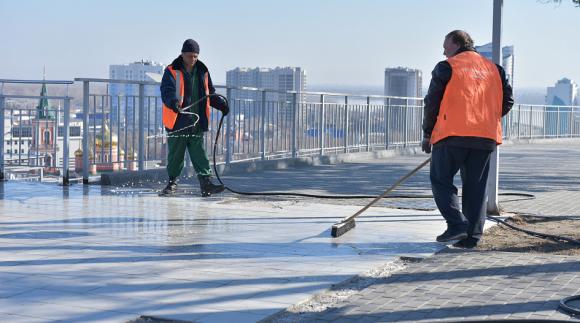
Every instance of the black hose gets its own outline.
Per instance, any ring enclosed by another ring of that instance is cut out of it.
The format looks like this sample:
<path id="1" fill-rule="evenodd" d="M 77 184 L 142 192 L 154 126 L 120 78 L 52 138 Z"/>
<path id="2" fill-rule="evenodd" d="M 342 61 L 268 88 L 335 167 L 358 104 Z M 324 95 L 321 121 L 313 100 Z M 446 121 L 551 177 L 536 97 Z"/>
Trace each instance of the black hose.
<path id="1" fill-rule="evenodd" d="M 213 147 L 213 166 L 216 177 L 220 184 L 224 185 L 225 189 L 232 193 L 249 196 L 293 196 L 330 199 L 350 199 L 377 198 L 373 195 L 328 195 L 312 194 L 293 192 L 245 192 L 236 190 L 229 187 L 222 181 L 217 170 L 216 157 L 217 146 L 225 115 L 222 114 L 219 122 Z M 580 241 L 565 237 L 537 232 L 520 228 L 496 217 L 487 214 L 487 219 L 488 219 L 511 229 L 517 231 L 539 238 L 560 242 L 566 242 L 580 245 Z M 390 195 L 383 198 L 404 198 L 406 199 L 433 198 L 433 195 Z M 518 196 L 527 197 L 532 199 L 536 198 L 533 194 L 521 193 L 508 193 L 510 192 L 497 194 L 503 196 Z M 207 96 L 219 96 L 224 100 L 229 108 L 229 102 L 225 96 L 215 93 Z"/>
<path id="2" fill-rule="evenodd" d="M 535 237 L 543 239 L 550 240 L 557 242 L 568 242 L 568 243 L 580 245 L 580 240 L 578 240 L 561 236 L 542 233 L 537 232 L 517 227 L 505 221 L 491 215 L 487 215 L 487 219 L 488 219 L 497 223 L 505 226 L 513 230 L 521 232 L 529 235 Z"/>
<path id="3" fill-rule="evenodd" d="M 580 301 L 580 295 L 574 295 L 576 296 L 572 296 L 564 298 L 560 301 L 560 305 L 559 305 L 561 309 L 574 316 L 580 315 L 580 308 L 578 307 L 574 307 L 569 304 L 568 303 L 572 301 Z"/>
<path id="4" fill-rule="evenodd" d="M 313 194 L 293 192 L 246 192 L 233 189 L 227 186 L 222 180 L 217 170 L 216 157 L 217 146 L 223 123 L 225 116 L 222 114 L 219 122 L 213 147 L 213 166 L 216 177 L 220 184 L 224 185 L 225 189 L 232 193 L 249 196 L 294 196 L 314 198 L 333 199 L 353 199 L 376 198 L 376 195 L 329 195 Z M 390 195 L 383 198 L 413 199 L 428 199 L 434 197 L 431 195 Z M 535 198 L 535 196 L 531 194 L 519 193 L 501 193 L 498 195 L 507 196 L 520 196 L 524 197 Z M 210 94 L 209 96 L 221 96 L 229 106 L 228 100 L 225 96 L 218 94 Z"/>

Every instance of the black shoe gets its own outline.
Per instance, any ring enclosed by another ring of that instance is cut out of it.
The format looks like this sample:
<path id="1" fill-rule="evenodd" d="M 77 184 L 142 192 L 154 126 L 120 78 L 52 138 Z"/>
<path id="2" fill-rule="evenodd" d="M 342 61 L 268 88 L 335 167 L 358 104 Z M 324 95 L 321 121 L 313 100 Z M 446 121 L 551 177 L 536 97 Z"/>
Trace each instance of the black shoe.
<path id="1" fill-rule="evenodd" d="M 467 238 L 468 234 L 464 231 L 453 230 L 447 229 L 444 233 L 436 237 L 436 241 L 441 242 L 446 242 L 454 240 L 462 239 Z"/>
<path id="2" fill-rule="evenodd" d="M 224 191 L 225 189 L 224 185 L 217 185 L 212 183 L 210 179 L 210 177 L 199 177 L 200 186 L 201 192 L 201 196 L 204 197 L 208 197 L 214 194 L 220 193 Z"/>
<path id="3" fill-rule="evenodd" d="M 471 237 L 467 237 L 463 239 L 462 239 L 457 242 L 453 244 L 453 247 L 460 248 L 471 249 L 475 247 L 476 247 L 479 241 L 478 240 Z"/>
<path id="4" fill-rule="evenodd" d="M 166 187 L 161 191 L 160 196 L 168 196 L 176 194 L 177 186 L 176 180 L 172 180 L 170 179 Z"/>

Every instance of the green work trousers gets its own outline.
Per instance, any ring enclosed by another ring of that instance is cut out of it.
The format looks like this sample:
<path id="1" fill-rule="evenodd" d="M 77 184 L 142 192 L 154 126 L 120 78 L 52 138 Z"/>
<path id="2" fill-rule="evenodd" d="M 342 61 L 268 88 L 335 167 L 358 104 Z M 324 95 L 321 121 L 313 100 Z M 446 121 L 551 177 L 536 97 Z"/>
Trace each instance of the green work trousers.
<path id="1" fill-rule="evenodd" d="M 209 160 L 203 146 L 204 143 L 203 132 L 197 130 L 195 134 L 187 134 L 172 136 L 171 133 L 168 137 L 168 160 L 167 169 L 170 180 L 179 177 L 184 166 L 185 151 L 187 149 L 195 171 L 198 177 L 206 177 L 211 176 L 211 170 Z"/>

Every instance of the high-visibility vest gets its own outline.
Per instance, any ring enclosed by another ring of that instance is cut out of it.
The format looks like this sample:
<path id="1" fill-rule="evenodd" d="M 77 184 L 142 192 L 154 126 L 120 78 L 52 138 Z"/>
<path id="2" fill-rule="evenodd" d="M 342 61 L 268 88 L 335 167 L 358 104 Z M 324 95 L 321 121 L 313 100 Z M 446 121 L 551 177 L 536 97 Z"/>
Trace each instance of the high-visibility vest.
<path id="1" fill-rule="evenodd" d="M 178 102 L 180 109 L 183 105 L 184 95 L 184 78 L 183 73 L 179 70 L 175 70 L 170 64 L 167 68 L 175 80 L 176 88 L 175 96 L 178 100 Z M 171 130 L 175 125 L 178 115 L 179 114 L 175 112 L 170 108 L 163 104 L 162 111 L 162 120 L 165 127 Z M 204 75 L 204 91 L 206 96 L 209 95 L 209 77 L 207 71 Z M 209 96 L 207 96 L 205 104 L 205 115 L 207 121 L 210 117 L 210 100 Z M 196 112 L 193 106 L 189 111 L 192 112 Z"/>
<path id="2" fill-rule="evenodd" d="M 476 137 L 492 139 L 498 144 L 502 144 L 502 130 L 501 125 L 503 94 L 503 87 L 499 72 L 495 64 L 481 55 L 473 51 L 465 51 L 452 57 L 447 60 L 452 70 L 452 76 L 446 87 L 440 106 L 439 113 L 431 137 L 431 143 L 434 144 L 443 139 L 451 136 Z"/>
<path id="3" fill-rule="evenodd" d="M 179 107 L 182 107 L 184 96 L 184 80 L 183 73 L 179 70 L 174 70 L 170 64 L 167 68 L 170 72 L 175 80 L 175 87 L 176 91 L 175 96 L 178 100 Z M 163 104 L 162 113 L 162 120 L 165 127 L 172 130 L 179 114 L 175 112 L 170 108 Z"/>

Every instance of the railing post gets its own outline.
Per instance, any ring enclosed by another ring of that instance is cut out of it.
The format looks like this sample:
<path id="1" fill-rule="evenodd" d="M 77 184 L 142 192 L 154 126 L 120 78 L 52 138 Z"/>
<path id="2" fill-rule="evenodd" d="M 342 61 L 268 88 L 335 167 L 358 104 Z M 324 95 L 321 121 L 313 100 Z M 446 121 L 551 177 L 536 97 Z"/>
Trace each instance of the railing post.
<path id="1" fill-rule="evenodd" d="M 371 150 L 370 147 L 370 133 L 371 135 L 370 126 L 370 98 L 371 97 L 367 96 L 366 105 L 366 150 L 367 152 Z"/>
<path id="2" fill-rule="evenodd" d="M 53 137 L 54 145 L 52 165 L 51 166 L 55 168 L 55 169 L 59 167 L 58 162 L 58 154 L 57 150 L 58 142 L 58 132 L 59 128 L 60 116 L 59 117 L 60 112 L 57 108 L 55 115 L 55 122 L 53 132 Z M 64 144 L 64 137 L 63 139 L 63 146 Z"/>
<path id="3" fill-rule="evenodd" d="M 345 96 L 345 115 L 343 128 L 344 144 L 344 154 L 348 153 L 348 146 L 349 126 L 349 115 L 348 100 L 348 96 Z"/>
<path id="4" fill-rule="evenodd" d="M 266 91 L 262 90 L 261 115 L 261 119 L 260 140 L 261 160 L 265 160 L 266 154 L 266 142 L 265 144 L 266 136 L 266 128 L 265 130 L 266 124 L 265 120 L 266 118 Z"/>
<path id="5" fill-rule="evenodd" d="M 543 137 L 545 140 L 546 136 L 546 126 L 547 120 L 549 120 L 549 118 L 547 118 L 547 115 L 546 106 L 543 106 L 543 118 L 542 127 Z"/>
<path id="6" fill-rule="evenodd" d="M 291 144 L 292 158 L 297 158 L 298 154 L 297 153 L 297 129 L 298 123 L 297 121 L 299 105 L 298 93 L 296 91 L 293 95 L 292 117 L 292 133 Z"/>
<path id="7" fill-rule="evenodd" d="M 529 113 L 530 113 L 529 122 L 529 139 L 532 139 L 533 137 L 532 130 L 533 132 L 532 124 L 533 120 L 532 115 L 533 117 L 533 108 L 532 106 L 528 107 L 530 108 Z"/>
<path id="8" fill-rule="evenodd" d="M 569 108 L 569 126 L 568 131 L 570 135 L 569 137 L 572 138 L 573 128 L 573 108 Z"/>
<path id="9" fill-rule="evenodd" d="M 63 185 L 69 185 L 69 135 L 70 113 L 70 98 L 67 93 L 67 97 L 64 101 L 64 107 L 63 138 Z"/>
<path id="10" fill-rule="evenodd" d="M 325 133 L 324 129 L 325 123 L 325 105 L 324 107 L 325 101 L 325 96 L 323 93 L 320 97 L 320 106 L 321 104 L 320 111 L 320 116 L 319 133 L 320 139 L 319 137 L 320 155 L 324 155 L 324 139 Z"/>
<path id="11" fill-rule="evenodd" d="M 235 136 L 232 136 L 232 128 L 236 125 L 232 125 L 232 114 L 234 113 L 232 96 L 231 93 L 231 88 L 228 87 L 226 90 L 226 95 L 227 99 L 230 104 L 230 113 L 226 116 L 225 121 L 226 133 L 225 137 L 226 141 L 226 149 L 225 164 L 228 165 L 231 163 L 233 153 L 232 148 L 233 141 Z"/>
<path id="12" fill-rule="evenodd" d="M 407 121 L 408 107 L 408 99 L 405 99 L 405 107 L 403 113 L 403 130 L 404 142 L 403 146 L 406 147 L 407 147 L 408 139 L 407 131 L 407 127 L 408 119 Z"/>
<path id="13" fill-rule="evenodd" d="M 139 101 L 138 112 L 139 116 L 138 125 L 139 129 L 138 140 L 138 170 L 141 171 L 145 170 L 145 138 L 144 133 L 145 129 L 144 106 L 144 84 L 139 84 Z"/>
<path id="14" fill-rule="evenodd" d="M 385 113 L 385 142 L 386 140 L 385 147 L 387 149 L 389 149 L 390 133 L 390 107 L 390 98 L 387 98 L 386 100 Z"/>
<path id="15" fill-rule="evenodd" d="M 5 172 L 4 151 L 4 146 L 5 124 L 5 99 L 2 93 L 0 93 L 0 181 L 6 180 L 5 179 Z"/>
<path id="16" fill-rule="evenodd" d="M 89 184 L 89 138 L 90 134 L 89 127 L 89 81 L 83 81 L 83 136 L 82 141 L 83 149 L 83 184 Z"/>
<path id="17" fill-rule="evenodd" d="M 517 126 L 518 131 L 517 138 L 520 139 L 520 135 L 521 131 L 520 133 L 521 121 L 521 105 L 518 105 L 518 128 Z"/>
<path id="18" fill-rule="evenodd" d="M 556 138 L 559 138 L 560 130 L 560 107 L 557 107 L 557 125 Z"/>

